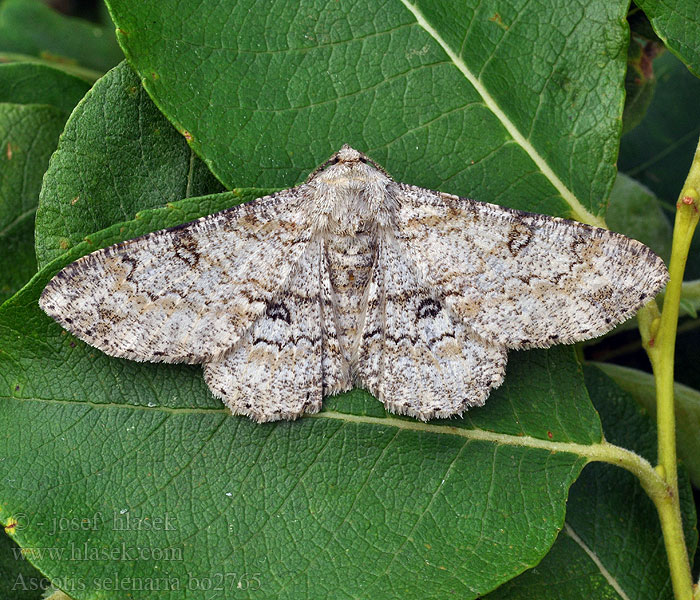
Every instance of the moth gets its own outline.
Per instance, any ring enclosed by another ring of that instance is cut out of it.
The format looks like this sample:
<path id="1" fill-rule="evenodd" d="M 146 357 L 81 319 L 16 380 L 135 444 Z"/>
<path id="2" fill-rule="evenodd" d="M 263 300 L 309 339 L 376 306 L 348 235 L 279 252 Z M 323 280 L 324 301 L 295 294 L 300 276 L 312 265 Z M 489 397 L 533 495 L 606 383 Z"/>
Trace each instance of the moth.
<path id="1" fill-rule="evenodd" d="M 346 144 L 300 185 L 206 217 L 93 252 L 64 268 L 46 285 L 39 306 L 72 334 L 111 356 L 141 361 L 203 364 L 206 384 L 236 415 L 246 415 L 259 422 L 291 419 L 321 410 L 323 397 L 358 386 L 368 389 L 389 411 L 425 420 L 448 417 L 483 404 L 489 393 L 503 381 L 508 350 L 568 344 L 600 335 L 627 318 L 662 289 L 668 277 L 664 263 L 648 247 L 623 235 L 572 221 L 513 210 L 394 181 L 381 166 Z"/>

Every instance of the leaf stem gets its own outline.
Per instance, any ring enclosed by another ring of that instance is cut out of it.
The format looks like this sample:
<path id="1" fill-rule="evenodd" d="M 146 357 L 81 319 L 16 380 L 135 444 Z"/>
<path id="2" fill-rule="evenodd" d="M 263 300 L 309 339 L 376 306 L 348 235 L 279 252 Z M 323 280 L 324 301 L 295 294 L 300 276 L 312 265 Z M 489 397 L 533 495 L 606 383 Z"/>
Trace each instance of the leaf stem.
<path id="1" fill-rule="evenodd" d="M 692 600 L 694 593 L 689 560 L 683 532 L 678 491 L 674 393 L 674 354 L 683 276 L 691 241 L 700 216 L 699 208 L 700 188 L 700 141 L 677 205 L 669 270 L 670 278 L 666 289 L 661 316 L 648 304 L 639 314 L 639 324 L 644 346 L 651 362 L 656 384 L 657 409 L 658 462 L 656 469 L 669 488 L 669 497 L 655 501 L 658 511 L 665 543 L 675 598 L 679 600 Z"/>
<path id="2" fill-rule="evenodd" d="M 642 487 L 655 505 L 660 518 L 665 540 L 671 531 L 683 541 L 683 535 L 678 507 L 678 498 L 658 471 L 646 459 L 630 450 L 610 443 L 604 440 L 594 444 L 584 444 L 546 441 L 528 436 L 520 436 L 504 434 L 478 429 L 466 429 L 391 417 L 377 417 L 352 415 L 333 411 L 326 411 L 306 417 L 319 419 L 330 418 L 347 422 L 368 423 L 393 426 L 401 429 L 455 435 L 468 439 L 486 441 L 499 444 L 543 449 L 552 452 L 566 452 L 584 457 L 590 462 L 604 462 L 626 469 L 638 478 Z M 692 600 L 690 572 L 688 567 L 688 596 L 677 595 L 678 600 Z M 685 554 L 685 545 L 682 541 L 682 549 Z M 686 554 L 684 563 L 688 564 Z"/>

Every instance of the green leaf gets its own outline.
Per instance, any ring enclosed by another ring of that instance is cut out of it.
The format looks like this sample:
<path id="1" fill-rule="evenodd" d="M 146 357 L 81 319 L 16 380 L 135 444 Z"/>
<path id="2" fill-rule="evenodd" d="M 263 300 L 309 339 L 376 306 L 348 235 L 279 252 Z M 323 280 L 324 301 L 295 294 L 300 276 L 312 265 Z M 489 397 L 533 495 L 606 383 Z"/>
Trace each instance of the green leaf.
<path id="1" fill-rule="evenodd" d="M 610 228 L 642 242 L 648 246 L 668 263 L 670 257 L 672 233 L 672 227 L 658 200 L 651 191 L 623 173 L 619 173 L 611 193 L 607 216 L 607 221 Z"/>
<path id="2" fill-rule="evenodd" d="M 94 25 L 80 19 L 68 18 L 52 10 L 38 0 L 4 0 L 0 6 L 0 61 L 32 58 L 39 59 L 93 81 L 102 73 L 120 61 L 123 57 L 116 43 L 112 28 Z"/>
<path id="3" fill-rule="evenodd" d="M 598 223 L 613 182 L 623 103 L 628 32 L 625 20 L 627 2 L 575 3 L 519 1 L 496 8 L 486 2 L 422 1 L 359 2 L 348 5 L 333 1 L 274 4 L 264 9 L 251 0 L 192 5 L 178 0 L 144 3 L 127 0 L 110 0 L 108 4 L 118 29 L 118 40 L 156 103 L 225 185 L 288 186 L 298 181 L 345 142 L 366 152 L 400 180 L 538 212 L 571 216 Z"/>
<path id="4" fill-rule="evenodd" d="M 0 103 L 0 200 L 0 247 L 5 257 L 0 274 L 0 304 L 18 290 L 36 271 L 36 262 L 33 250 L 33 223 L 42 178 L 66 118 L 65 112 L 52 106 L 30 104 L 26 105 L 6 103 Z"/>
<path id="5" fill-rule="evenodd" d="M 689 316 L 694 319 L 698 319 L 698 311 L 700 311 L 700 280 L 695 280 L 693 281 L 687 281 L 683 283 L 681 291 L 680 308 L 680 312 L 681 316 Z"/>
<path id="6" fill-rule="evenodd" d="M 567 509 L 566 524 L 552 549 L 539 565 L 487 596 L 486 600 L 519 600 L 548 598 L 566 600 L 599 600 L 627 598 L 671 600 L 673 596 L 662 535 L 655 508 L 633 475 L 611 465 L 593 463 L 587 467 L 571 489 Z M 593 365 L 585 369 L 586 383 L 591 397 L 602 418 L 606 438 L 613 443 L 634 450 L 649 460 L 654 461 L 656 450 L 655 427 L 629 396 Z M 681 469 L 681 500 L 687 543 L 691 558 L 697 547 L 696 515 L 689 483 Z M 612 365 L 599 364 L 605 373 Z"/>
<path id="7" fill-rule="evenodd" d="M 19 215 L 15 221 L 0 231 L 0 243 L 3 267 L 0 271 L 0 304 L 10 297 L 26 283 L 35 273 L 37 269 L 36 260 L 34 252 L 34 222 L 35 210 L 30 210 Z M 0 120 L 2 115 L 0 106 Z"/>
<path id="8" fill-rule="evenodd" d="M 698 33 L 700 29 L 700 14 L 697 3 L 689 0 L 635 0 L 637 5 L 646 13 L 656 33 L 670 50 L 679 57 L 696 76 L 700 77 L 700 37 Z"/>
<path id="9" fill-rule="evenodd" d="M 32 104 L 45 104 L 54 106 L 69 114 L 91 87 L 84 80 L 49 66 L 29 63 L 12 63 L 0 65 L 0 102 L 5 103 Z"/>
<path id="10" fill-rule="evenodd" d="M 182 198 L 220 191 L 222 187 L 211 175 L 204 164 L 194 156 L 184 140 L 158 111 L 146 94 L 132 70 L 123 62 L 97 82 L 90 93 L 70 117 L 56 152 L 51 161 L 42 190 L 36 222 L 36 257 L 42 267 L 90 234 L 113 223 L 131 219 L 140 210 L 162 205 Z"/>
<path id="11" fill-rule="evenodd" d="M 677 452 L 679 456 L 686 466 L 692 482 L 696 487 L 700 487 L 700 392 L 682 384 L 676 383 L 674 389 L 676 416 Z M 656 397 L 654 379 L 651 374 L 635 369 L 618 365 L 606 363 L 595 363 L 597 367 L 610 377 L 648 412 L 652 419 L 656 419 Z"/>
<path id="12" fill-rule="evenodd" d="M 569 451 L 568 441 L 586 445 L 601 442 L 601 431 L 570 348 L 512 354 L 505 385 L 493 394 L 485 408 L 470 411 L 464 420 L 427 424 L 386 415 L 379 403 L 360 390 L 326 401 L 326 412 L 295 422 L 261 426 L 233 416 L 206 390 L 199 367 L 149 364 L 110 358 L 65 333 L 38 309 L 37 298 L 49 278 L 63 265 L 94 248 L 191 218 L 263 192 L 253 190 L 183 200 L 161 209 L 143 211 L 138 219 L 98 232 L 44 269 L 28 286 L 0 309 L 0 395 L 4 400 L 0 454 L 13 458 L 0 463 L 0 505 L 5 523 L 19 510 L 37 515 L 37 524 L 64 515 L 86 517 L 99 511 L 105 519 L 171 516 L 176 529 L 120 532 L 104 525 L 94 531 L 67 531 L 59 538 L 50 536 L 46 526 L 27 527 L 15 536 L 22 546 L 116 547 L 121 543 L 182 553 L 183 560 L 161 563 L 159 573 L 181 582 L 227 572 L 259 580 L 262 597 L 290 597 L 303 587 L 305 597 L 316 598 L 337 587 L 375 598 L 411 597 L 442 598 L 448 593 L 472 599 L 540 561 L 562 525 L 566 492 L 587 459 Z M 64 575 L 102 577 L 112 574 L 146 577 L 152 574 L 152 564 L 115 561 L 63 562 L 44 557 L 35 563 L 52 578 Z M 47 504 L 44 480 L 62 491 Z M 16 424 L 32 422 L 32 435 Z M 9 474 L 22 471 L 21 486 Z M 201 589 L 191 597 L 208 597 Z"/>
<path id="13" fill-rule="evenodd" d="M 0 165 L 3 175 L 0 179 L 0 246 L 5 257 L 4 267 L 0 272 L 0 304 L 23 286 L 36 271 L 36 261 L 34 249 L 34 218 L 42 178 L 48 164 L 49 157 L 55 148 L 64 123 L 73 107 L 89 89 L 89 85 L 82 80 L 57 69 L 35 64 L 18 63 L 0 65 Z"/>
<path id="14" fill-rule="evenodd" d="M 46 164 L 60 134 L 66 114 L 55 107 L 32 104 L 28 105 L 1 103 L 0 108 L 0 170 L 3 174 L 0 184 L 0 229 L 4 229 L 16 221 L 17 216 L 34 209 Z"/>
<path id="15" fill-rule="evenodd" d="M 548 600 L 619 600 L 624 597 L 619 592 L 619 582 L 598 564 L 589 549 L 570 526 L 566 525 L 559 535 L 551 550 L 538 565 L 484 597 L 484 600 L 540 600 L 544 597 Z M 647 597 L 640 594 L 639 598 Z M 666 600 L 672 600 L 669 595 Z"/>

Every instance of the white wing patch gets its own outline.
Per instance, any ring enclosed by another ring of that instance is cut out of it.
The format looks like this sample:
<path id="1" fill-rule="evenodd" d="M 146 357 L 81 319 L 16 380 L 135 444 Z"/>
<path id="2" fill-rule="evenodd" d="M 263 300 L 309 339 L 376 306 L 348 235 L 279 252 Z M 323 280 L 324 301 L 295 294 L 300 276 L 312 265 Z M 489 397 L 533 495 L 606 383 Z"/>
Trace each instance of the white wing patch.
<path id="1" fill-rule="evenodd" d="M 223 400 L 233 413 L 248 416 L 259 422 L 292 419 L 304 413 L 314 413 L 320 410 L 323 396 L 350 389 L 351 385 L 348 368 L 340 352 L 332 320 L 325 322 L 328 300 L 322 282 L 322 243 L 317 241 L 312 244 L 295 269 L 286 288 L 267 304 L 265 312 L 245 334 L 233 349 L 223 359 L 204 365 L 205 381 L 215 395 Z"/>
<path id="2" fill-rule="evenodd" d="M 416 265 L 421 281 L 439 294 L 450 308 L 480 335 L 511 348 L 547 347 L 560 343 L 571 343 L 600 335 L 633 315 L 638 308 L 660 291 L 668 278 L 664 263 L 644 245 L 614 232 L 562 219 L 520 212 L 399 183 L 396 194 L 400 204 L 397 214 L 397 236 L 402 252 Z"/>
<path id="3" fill-rule="evenodd" d="M 250 325 L 265 311 L 267 303 L 284 283 L 310 240 L 310 231 L 301 196 L 293 189 L 206 217 L 185 225 L 154 233 L 92 253 L 67 266 L 45 287 L 39 306 L 73 334 L 110 355 L 143 361 L 176 362 L 203 362 L 227 352 Z"/>
<path id="4" fill-rule="evenodd" d="M 208 386 L 233 412 L 262 422 L 294 418 L 321 410 L 323 396 L 363 384 L 392 411 L 422 419 L 458 415 L 469 407 L 480 406 L 503 379 L 507 348 L 545 347 L 594 337 L 613 328 L 661 290 L 668 277 L 664 263 L 642 244 L 611 232 L 560 219 L 516 211 L 394 182 L 380 166 L 346 145 L 301 185 L 200 220 L 94 252 L 66 267 L 48 283 L 39 302 L 43 310 L 77 337 L 113 356 L 143 361 L 203 363 Z"/>
<path id="5" fill-rule="evenodd" d="M 451 313 L 442 301 L 422 286 L 394 241 L 389 236 L 380 243 L 378 258 L 369 290 L 367 316 L 362 335 L 359 357 L 359 377 L 362 385 L 383 402 L 389 411 L 412 416 L 423 420 L 458 415 L 468 408 L 483 405 L 491 389 L 500 385 L 503 379 L 506 361 L 506 350 L 504 346 L 481 338 Z"/>

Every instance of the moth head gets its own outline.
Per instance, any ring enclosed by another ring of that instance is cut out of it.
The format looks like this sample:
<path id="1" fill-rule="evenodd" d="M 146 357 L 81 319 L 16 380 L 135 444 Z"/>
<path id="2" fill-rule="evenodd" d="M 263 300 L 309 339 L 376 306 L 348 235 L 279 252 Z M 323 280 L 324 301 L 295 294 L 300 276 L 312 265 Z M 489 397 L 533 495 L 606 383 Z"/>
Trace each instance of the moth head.
<path id="1" fill-rule="evenodd" d="M 367 162 L 367 158 L 363 154 L 346 144 L 344 144 L 340 150 L 335 153 L 336 162 L 352 163 L 355 162 Z"/>
<path id="2" fill-rule="evenodd" d="M 377 172 L 385 177 L 378 179 L 384 179 L 392 181 L 390 175 L 378 164 L 366 155 L 346 144 L 310 174 L 306 182 L 309 183 L 317 179 L 324 179 L 328 182 L 334 179 L 347 178 L 351 180 L 365 181 L 369 178 L 371 180 L 377 178 L 376 174 L 372 178 L 372 174 Z"/>

